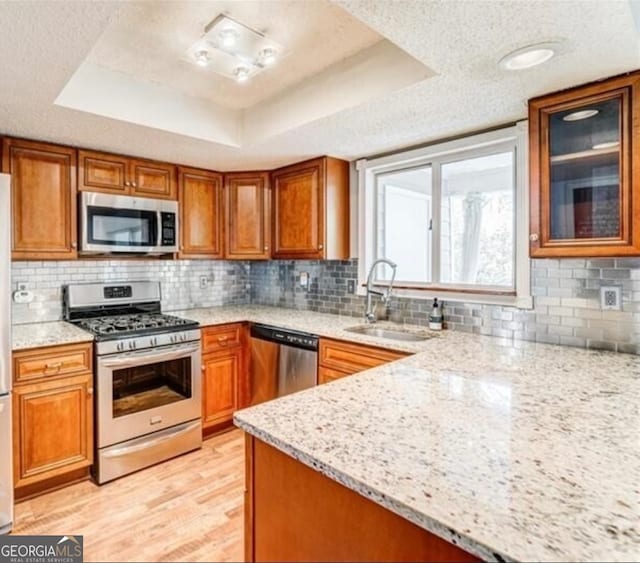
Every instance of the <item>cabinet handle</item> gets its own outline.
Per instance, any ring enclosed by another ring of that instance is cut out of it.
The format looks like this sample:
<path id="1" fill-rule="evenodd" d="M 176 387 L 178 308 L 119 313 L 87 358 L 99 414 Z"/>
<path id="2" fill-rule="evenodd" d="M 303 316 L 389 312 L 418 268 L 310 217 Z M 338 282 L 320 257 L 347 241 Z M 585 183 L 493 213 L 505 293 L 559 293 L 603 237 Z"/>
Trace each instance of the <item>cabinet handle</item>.
<path id="1" fill-rule="evenodd" d="M 63 362 L 55 362 L 53 363 L 49 363 L 45 364 L 45 370 L 43 371 L 47 372 L 50 369 L 55 370 L 56 373 L 60 371 L 61 367 L 63 366 Z"/>
<path id="2" fill-rule="evenodd" d="M 217 339 L 220 344 L 225 345 L 227 344 L 227 340 L 229 338 L 226 336 L 219 336 Z"/>
<path id="3" fill-rule="evenodd" d="M 532 234 L 531 233 L 529 237 L 530 241 L 534 242 L 538 241 L 539 237 L 539 235 L 535 233 Z"/>

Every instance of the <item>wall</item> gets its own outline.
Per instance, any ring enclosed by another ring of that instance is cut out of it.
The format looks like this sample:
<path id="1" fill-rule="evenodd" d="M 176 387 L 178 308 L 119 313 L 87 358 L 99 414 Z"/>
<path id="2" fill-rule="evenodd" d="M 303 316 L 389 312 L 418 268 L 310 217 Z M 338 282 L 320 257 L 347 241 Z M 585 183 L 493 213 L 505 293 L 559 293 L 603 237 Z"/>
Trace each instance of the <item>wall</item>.
<path id="1" fill-rule="evenodd" d="M 445 302 L 444 314 L 450 329 L 508 338 L 634 353 L 640 353 L 640 259 L 622 259 L 572 260 L 532 260 L 532 290 L 534 297 L 534 310 L 522 310 L 510 307 L 464 303 L 446 303 L 446 296 L 441 297 Z M 347 293 L 347 280 L 357 281 L 357 259 L 345 261 L 276 261 L 250 264 L 251 303 L 273 305 L 329 313 L 347 315 L 362 319 L 364 310 L 364 298 Z M 426 326 L 432 301 L 425 300 L 393 298 L 388 313 L 390 320 Z M 623 291 L 623 311 L 601 311 L 599 301 L 599 289 L 601 285 L 619 285 Z M 300 272 L 309 272 L 311 280 L 309 291 L 299 286 Z"/>
<path id="2" fill-rule="evenodd" d="M 13 304 L 13 324 L 60 320 L 62 316 L 62 285 L 69 283 L 103 282 L 143 280 L 157 280 L 161 281 L 162 306 L 165 311 L 188 308 L 230 304 L 243 304 L 249 301 L 248 282 L 249 263 L 245 262 L 170 260 L 84 260 L 78 261 L 33 262 L 12 262 L 12 281 L 14 289 L 18 281 L 26 281 L 36 296 L 31 304 Z M 208 277 L 208 288 L 200 289 L 200 276 Z"/>
<path id="3" fill-rule="evenodd" d="M 263 304 L 352 316 L 355 324 L 363 319 L 364 299 L 347 292 L 348 280 L 357 281 L 357 263 L 356 259 L 341 261 L 280 261 L 258 262 L 114 260 L 43 262 L 13 262 L 12 267 L 13 284 L 27 280 L 35 294 L 34 303 L 13 305 L 13 322 L 20 323 L 58 320 L 62 317 L 61 288 L 66 283 L 159 279 L 162 285 L 163 309 L 167 311 L 195 307 L 229 304 Z M 503 337 L 640 354 L 640 259 L 556 260 L 532 260 L 534 310 L 521 310 L 511 307 L 461 303 L 445 303 L 444 312 L 449 329 Z M 429 300 L 393 298 L 388 313 L 390 320 L 426 326 L 431 304 Z M 599 307 L 599 289 L 601 285 L 620 285 L 623 291 L 623 311 L 601 311 Z M 309 291 L 299 285 L 300 272 L 310 273 Z M 200 289 L 199 276 L 208 276 L 211 280 L 207 289 Z"/>

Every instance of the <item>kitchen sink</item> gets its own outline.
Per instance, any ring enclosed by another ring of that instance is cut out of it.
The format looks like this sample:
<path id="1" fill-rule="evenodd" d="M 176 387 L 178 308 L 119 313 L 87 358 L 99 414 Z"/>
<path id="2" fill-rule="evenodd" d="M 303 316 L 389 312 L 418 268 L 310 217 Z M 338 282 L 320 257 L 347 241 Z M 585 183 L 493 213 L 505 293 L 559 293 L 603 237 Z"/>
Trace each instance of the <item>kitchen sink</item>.
<path id="1" fill-rule="evenodd" d="M 436 335 L 431 334 L 421 331 L 409 331 L 401 329 L 395 329 L 365 325 L 357 325 L 359 326 L 350 327 L 345 329 L 346 331 L 364 335 L 377 337 L 401 341 L 424 341 Z"/>

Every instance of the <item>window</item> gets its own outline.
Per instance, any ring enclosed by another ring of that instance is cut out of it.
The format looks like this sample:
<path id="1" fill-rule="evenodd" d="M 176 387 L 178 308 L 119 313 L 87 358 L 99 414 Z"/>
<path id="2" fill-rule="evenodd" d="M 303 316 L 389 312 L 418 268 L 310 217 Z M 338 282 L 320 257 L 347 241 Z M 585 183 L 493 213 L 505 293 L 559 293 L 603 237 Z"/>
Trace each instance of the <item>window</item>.
<path id="1" fill-rule="evenodd" d="M 375 259 L 388 258 L 397 264 L 395 286 L 405 295 L 430 297 L 436 293 L 446 300 L 474 300 L 531 307 L 527 234 L 527 202 L 524 190 L 526 174 L 526 127 L 520 124 L 511 128 L 358 163 L 360 187 L 360 278 L 364 283 L 370 265 Z M 376 284 L 388 282 L 392 270 L 381 263 L 374 274 Z M 471 299 L 469 293 L 485 296 L 480 299 Z"/>

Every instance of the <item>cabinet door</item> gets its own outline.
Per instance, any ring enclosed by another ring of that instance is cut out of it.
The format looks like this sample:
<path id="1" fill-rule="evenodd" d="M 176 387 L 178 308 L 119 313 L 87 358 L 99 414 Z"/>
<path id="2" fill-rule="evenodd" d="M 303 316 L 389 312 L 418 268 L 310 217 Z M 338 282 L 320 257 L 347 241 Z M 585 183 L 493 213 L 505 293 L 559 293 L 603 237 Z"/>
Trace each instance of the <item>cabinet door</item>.
<path id="1" fill-rule="evenodd" d="M 226 236 L 226 257 L 232 259 L 267 259 L 270 255 L 270 213 L 269 180 L 268 173 L 238 173 L 225 175 L 225 192 L 227 225 Z"/>
<path id="2" fill-rule="evenodd" d="M 633 125 L 640 117 L 640 94 L 640 75 L 607 81 L 534 100 L 530 103 L 531 200 L 531 255 L 535 257 L 550 256 L 614 256 L 640 253 L 639 197 L 634 197 L 632 185 L 640 185 L 640 166 L 634 162 L 632 148 L 640 139 L 640 125 Z"/>
<path id="3" fill-rule="evenodd" d="M 3 143 L 3 171 L 11 175 L 12 193 L 12 259 L 71 259 L 77 257 L 76 177 L 76 149 L 47 144 L 4 138 Z"/>
<path id="4" fill-rule="evenodd" d="M 93 458 L 93 404 L 92 374 L 87 374 L 53 381 L 14 387 L 13 411 L 14 429 L 14 483 L 16 487 L 31 484 L 91 465 Z"/>
<path id="5" fill-rule="evenodd" d="M 273 186 L 273 202 L 274 223 L 273 230 L 274 258 L 297 258 L 314 259 L 323 257 L 324 239 L 324 159 L 317 159 L 278 170 L 272 174 Z"/>
<path id="6" fill-rule="evenodd" d="M 232 420 L 233 413 L 238 407 L 238 384 L 241 371 L 242 354 L 240 350 L 221 352 L 205 355 L 202 362 L 203 378 L 203 427 L 205 428 Z"/>
<path id="7" fill-rule="evenodd" d="M 139 160 L 130 160 L 130 169 L 131 194 L 135 196 L 174 200 L 177 199 L 176 168 L 174 165 L 151 161 Z"/>
<path id="8" fill-rule="evenodd" d="M 216 173 L 200 170 L 180 167 L 179 172 L 180 228 L 180 258 L 221 258 L 223 254 L 222 242 L 223 238 L 222 221 L 222 176 Z"/>
<path id="9" fill-rule="evenodd" d="M 87 191 L 111 193 L 115 195 L 128 195 L 130 192 L 130 182 L 127 177 L 128 173 L 128 159 L 125 157 L 97 152 L 80 150 L 78 154 L 79 159 L 78 180 L 78 186 L 80 191 Z"/>
<path id="10" fill-rule="evenodd" d="M 352 373 L 335 370 L 321 366 L 319 366 L 318 373 L 318 384 L 322 384 L 337 380 L 352 375 Z"/>

